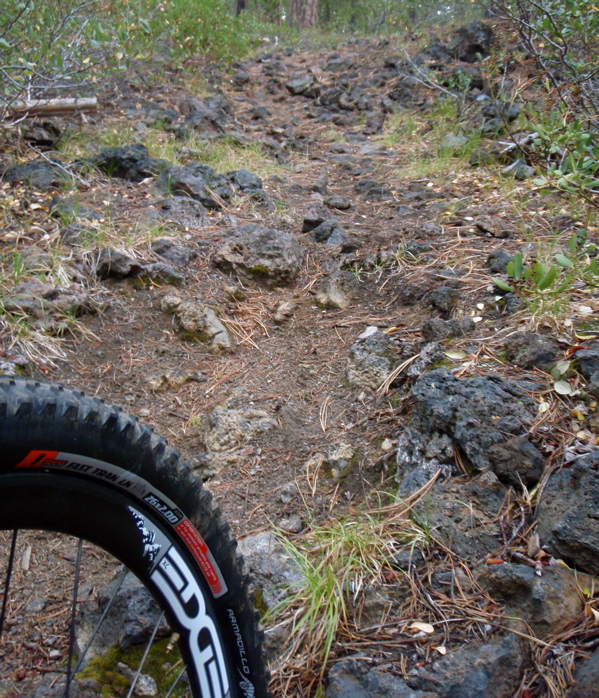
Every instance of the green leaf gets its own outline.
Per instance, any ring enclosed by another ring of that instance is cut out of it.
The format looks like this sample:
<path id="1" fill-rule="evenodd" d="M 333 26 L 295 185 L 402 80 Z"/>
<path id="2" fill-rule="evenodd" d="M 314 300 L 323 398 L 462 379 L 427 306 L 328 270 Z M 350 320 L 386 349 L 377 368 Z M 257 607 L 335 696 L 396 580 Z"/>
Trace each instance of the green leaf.
<path id="1" fill-rule="evenodd" d="M 528 267 L 525 269 L 524 270 L 523 275 L 523 279 L 526 280 L 530 279 L 533 273 L 533 272 L 532 268 Z"/>
<path id="2" fill-rule="evenodd" d="M 557 287 L 556 292 L 558 293 L 562 293 L 566 291 L 570 286 L 572 282 L 575 277 L 571 274 L 570 274 L 565 277 L 565 278 L 563 282 Z"/>
<path id="3" fill-rule="evenodd" d="M 0 46 L 8 49 L 11 48 L 11 44 L 7 41 L 4 38 L 0 37 Z"/>
<path id="4" fill-rule="evenodd" d="M 507 275 L 513 278 L 514 278 L 514 272 L 515 266 L 513 260 L 508 263 L 506 267 L 506 271 Z"/>
<path id="5" fill-rule="evenodd" d="M 557 278 L 559 274 L 559 269 L 554 265 L 543 275 L 537 283 L 537 288 L 539 291 L 543 291 L 547 289 L 554 283 Z"/>
<path id="6" fill-rule="evenodd" d="M 557 261 L 562 267 L 567 268 L 573 268 L 574 264 L 569 258 L 562 254 L 559 253 L 555 255 L 556 262 Z"/>
<path id="7" fill-rule="evenodd" d="M 513 275 L 516 280 L 520 280 L 522 278 L 523 262 L 523 256 L 522 252 L 517 252 L 513 255 L 512 259 L 514 267 Z"/>
<path id="8" fill-rule="evenodd" d="M 506 282 L 500 279 L 493 277 L 492 279 L 496 286 L 501 290 L 508 292 L 514 293 L 514 290 L 512 286 Z"/>

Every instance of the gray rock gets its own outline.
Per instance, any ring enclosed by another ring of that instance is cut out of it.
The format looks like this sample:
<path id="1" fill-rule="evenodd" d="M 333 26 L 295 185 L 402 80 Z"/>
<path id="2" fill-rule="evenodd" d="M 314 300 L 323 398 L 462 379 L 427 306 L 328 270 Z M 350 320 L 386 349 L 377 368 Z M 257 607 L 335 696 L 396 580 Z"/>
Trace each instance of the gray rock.
<path id="1" fill-rule="evenodd" d="M 184 338 L 206 343 L 212 352 L 217 353 L 230 352 L 234 350 L 234 344 L 226 328 L 220 320 L 214 309 L 202 303 L 191 301 L 184 301 L 177 296 L 167 295 L 162 299 L 161 308 L 164 312 L 173 313 Z"/>
<path id="2" fill-rule="evenodd" d="M 505 350 L 507 359 L 516 365 L 522 368 L 528 369 L 536 367 L 542 370 L 547 370 L 556 360 L 560 353 L 560 348 L 558 343 L 553 339 L 533 333 L 517 333 L 509 338 L 505 344 Z"/>
<path id="3" fill-rule="evenodd" d="M 139 274 L 139 278 L 142 282 L 147 281 L 157 284 L 166 284 L 178 287 L 184 286 L 186 282 L 185 276 L 173 266 L 164 262 L 156 262 L 145 265 L 143 271 Z"/>
<path id="4" fill-rule="evenodd" d="M 236 448 L 247 443 L 261 434 L 265 434 L 278 426 L 276 421 L 265 411 L 252 408 L 232 409 L 228 407 L 218 407 L 211 413 L 209 421 L 209 430 L 205 438 L 206 447 L 211 451 L 220 452 Z"/>
<path id="5" fill-rule="evenodd" d="M 537 484 L 543 472 L 544 457 L 536 447 L 523 437 L 513 437 L 504 442 L 496 444 L 489 448 L 489 459 L 493 470 L 501 482 L 508 484 L 519 490 L 523 486 L 530 487 Z"/>
<path id="6" fill-rule="evenodd" d="M 339 309 L 343 310 L 349 307 L 353 297 L 359 289 L 359 282 L 355 275 L 348 271 L 341 270 L 327 276 L 321 284 L 315 297 L 316 302 L 320 307 L 327 308 Z"/>
<path id="7" fill-rule="evenodd" d="M 219 209 L 221 206 L 218 199 L 228 202 L 231 198 L 234 189 L 226 176 L 217 174 L 211 167 L 197 162 L 182 167 L 173 165 L 166 168 L 160 175 L 155 183 L 156 188 L 165 194 L 179 196 L 187 196 L 199 202 L 209 209 Z"/>
<path id="8" fill-rule="evenodd" d="M 499 565 L 485 565 L 477 579 L 493 598 L 506 604 L 507 608 L 505 615 L 523 619 L 533 630 L 536 636 L 543 638 L 557 631 L 580 614 L 585 606 L 579 590 L 587 585 L 592 586 L 592 578 L 557 565 L 543 568 L 543 576 L 538 576 L 534 568 L 527 565 L 506 563 Z"/>
<path id="9" fill-rule="evenodd" d="M 104 149 L 95 157 L 90 160 L 91 164 L 101 171 L 110 176 L 137 182 L 156 175 L 168 165 L 165 161 L 150 157 L 148 150 L 143 144 L 133 144 L 124 146 Z"/>
<path id="10" fill-rule="evenodd" d="M 578 369 L 585 379 L 590 380 L 593 374 L 599 371 L 599 349 L 595 348 L 596 349 L 586 349 L 577 351 L 574 355 L 574 358 L 578 365 Z"/>
<path id="11" fill-rule="evenodd" d="M 2 180 L 14 184 L 23 183 L 33 188 L 40 190 L 46 190 L 55 188 L 71 181 L 71 177 L 63 165 L 57 161 L 42 159 L 37 159 L 27 163 L 21 164 L 15 164 L 6 168 L 2 175 Z"/>
<path id="12" fill-rule="evenodd" d="M 568 698 L 599 698 L 599 649 L 596 649 L 589 658 L 578 662 L 574 674 L 574 678 L 576 683 L 568 694 Z"/>
<path id="13" fill-rule="evenodd" d="M 269 286 L 286 285 L 292 283 L 299 273 L 304 254 L 303 248 L 296 238 L 286 232 L 253 224 L 248 224 L 233 229 L 233 234 L 214 256 L 214 264 L 221 269 L 233 272 L 251 280 L 262 282 Z"/>
<path id="14" fill-rule="evenodd" d="M 488 452 L 489 447 L 505 440 L 504 432 L 522 436 L 533 417 L 534 403 L 518 386 L 498 376 L 493 376 L 459 379 L 446 370 L 437 369 L 423 375 L 415 384 L 412 391 L 421 429 L 448 434 L 467 456 L 476 470 L 482 470 L 490 467 Z"/>
<path id="15" fill-rule="evenodd" d="M 318 97 L 319 87 L 315 78 L 312 74 L 306 74 L 289 80 L 285 85 L 288 91 L 293 95 L 302 95 L 313 98 Z"/>
<path id="16" fill-rule="evenodd" d="M 403 679 L 387 673 L 377 668 L 371 669 L 366 662 L 350 659 L 345 659 L 334 664 L 328 674 L 328 686 L 325 694 L 326 698 L 436 698 L 438 694 L 411 689 Z"/>
<path id="17" fill-rule="evenodd" d="M 468 138 L 466 136 L 459 134 L 452 134 L 450 133 L 445 136 L 441 142 L 440 148 L 446 150 L 454 151 L 455 150 L 460 150 L 468 142 Z"/>
<path id="18" fill-rule="evenodd" d="M 145 265 L 135 259 L 115 250 L 106 248 L 101 251 L 96 268 L 97 275 L 102 279 L 113 278 L 120 279 L 137 276 L 145 270 Z"/>
<path id="19" fill-rule="evenodd" d="M 97 210 L 90 208 L 82 204 L 76 199 L 66 200 L 57 195 L 52 198 L 49 212 L 51 216 L 61 219 L 74 219 L 79 218 L 87 220 L 100 220 L 104 217 Z"/>
<path id="20" fill-rule="evenodd" d="M 267 196 L 263 188 L 262 180 L 256 175 L 245 169 L 228 172 L 226 176 L 233 186 L 236 191 L 249 196 L 260 201 L 267 201 Z"/>
<path id="21" fill-rule="evenodd" d="M 423 323 L 421 328 L 425 341 L 430 342 L 439 342 L 451 337 L 458 337 L 471 333 L 476 327 L 476 323 L 469 317 L 463 317 L 453 320 L 444 320 L 440 318 L 430 318 Z"/>
<path id="22" fill-rule="evenodd" d="M 116 666 L 117 670 L 127 678 L 130 682 L 136 681 L 133 695 L 143 697 L 141 696 L 146 696 L 150 697 L 158 695 L 158 687 L 154 678 L 146 674 L 141 674 L 137 675 L 137 670 L 134 670 L 126 664 L 122 662 L 118 662 Z"/>
<path id="23" fill-rule="evenodd" d="M 518 687 L 527 662 L 527 654 L 521 640 L 515 634 L 510 634 L 493 643 L 476 646 L 465 646 L 439 659 L 431 665 L 417 670 L 417 677 L 408 679 L 408 684 L 415 689 L 434 691 L 439 698 L 512 698 Z"/>
<path id="24" fill-rule="evenodd" d="M 444 349 L 437 342 L 429 342 L 420 349 L 419 357 L 407 366 L 404 371 L 404 375 L 410 378 L 416 378 L 436 364 L 445 359 Z"/>
<path id="25" fill-rule="evenodd" d="M 90 295 L 83 288 L 75 284 L 68 288 L 55 287 L 37 280 L 20 282 L 4 299 L 3 304 L 5 312 L 23 314 L 38 320 L 51 331 L 60 334 L 60 321 L 65 316 L 77 317 L 93 310 Z M 54 318 L 59 321 L 59 325 L 53 326 Z"/>
<path id="26" fill-rule="evenodd" d="M 594 397 L 599 400 L 599 369 L 591 375 L 587 388 L 588 392 Z"/>
<path id="27" fill-rule="evenodd" d="M 348 198 L 341 196 L 335 195 L 326 199 L 324 203 L 328 206 L 340 210 L 346 210 L 351 208 L 351 202 Z"/>
<path id="28" fill-rule="evenodd" d="M 429 300 L 432 306 L 446 313 L 451 312 L 457 305 L 460 299 L 460 293 L 458 289 L 450 286 L 440 286 L 432 291 L 429 297 Z"/>
<path id="29" fill-rule="evenodd" d="M 118 572 L 112 581 L 99 592 L 97 598 L 79 605 L 79 617 L 76 626 L 76 648 L 79 653 L 86 647 L 98 625 L 98 620 L 114 594 L 114 599 L 105 620 L 100 626 L 86 655 L 86 663 L 99 654 L 105 654 L 107 650 L 116 645 L 125 650 L 132 645 L 147 642 L 161 615 L 161 610 L 147 590 L 132 573 L 128 572 L 120 586 L 122 572 Z M 164 618 L 160 623 L 157 634 L 158 637 L 165 637 L 170 633 Z"/>
<path id="30" fill-rule="evenodd" d="M 296 311 L 297 307 L 294 303 L 288 301 L 284 301 L 278 305 L 273 318 L 276 324 L 282 324 L 287 321 L 291 319 L 294 315 Z"/>
<path id="31" fill-rule="evenodd" d="M 577 459 L 568 467 L 563 468 L 552 475 L 543 491 L 537 510 L 538 530 L 541 545 L 554 555 L 563 558 L 577 568 L 595 574 L 599 573 L 599 449 L 595 449 L 592 453 Z"/>
<path id="32" fill-rule="evenodd" d="M 150 376 L 146 379 L 146 383 L 149 389 L 153 391 L 158 391 L 175 390 L 180 388 L 184 385 L 191 382 L 202 382 L 206 380 L 205 376 L 198 372 L 187 371 L 176 367 L 154 375 Z"/>
<path id="33" fill-rule="evenodd" d="M 396 459 L 397 468 L 396 477 L 399 483 L 398 496 L 407 498 L 426 484 L 439 470 L 443 470 L 445 475 L 451 474 L 451 468 L 448 464 L 454 459 L 453 446 L 450 439 L 445 435 L 436 434 L 432 437 L 436 439 L 439 447 L 436 452 L 429 453 L 427 447 L 429 438 L 416 429 L 408 427 L 399 435 Z"/>
<path id="34" fill-rule="evenodd" d="M 501 170 L 501 174 L 505 176 L 511 176 L 518 180 L 525 180 L 535 175 L 535 168 L 527 165 L 525 161 L 519 158 L 515 162 Z"/>
<path id="35" fill-rule="evenodd" d="M 253 589 L 259 592 L 258 596 L 263 602 L 267 609 L 272 607 L 286 594 L 291 590 L 300 588 L 304 578 L 296 562 L 271 532 L 264 531 L 259 533 L 242 538 L 238 544 L 238 550 L 243 555 L 245 569 L 251 576 Z"/>
<path id="36" fill-rule="evenodd" d="M 169 196 L 156 206 L 156 210 L 161 220 L 177 225 L 183 228 L 202 228 L 211 224 L 206 208 L 201 202 L 186 196 Z"/>
<path id="37" fill-rule="evenodd" d="M 478 60 L 480 55 L 483 59 L 489 55 L 495 39 L 495 35 L 492 27 L 478 20 L 476 20 L 458 28 L 454 33 L 447 47 L 450 53 L 456 58 L 467 63 L 474 63 Z"/>
<path id="38" fill-rule="evenodd" d="M 203 101 L 196 98 L 189 98 L 185 105 L 188 110 L 185 120 L 185 127 L 187 130 L 191 129 L 203 135 L 207 136 L 224 133 L 231 119 L 232 110 L 230 105 L 224 97 L 220 95 L 214 95 Z"/>
<path id="39" fill-rule="evenodd" d="M 302 232 L 304 233 L 311 232 L 326 220 L 337 220 L 335 219 L 331 219 L 330 212 L 326 207 L 319 205 L 320 206 L 315 206 L 309 209 L 304 216 L 302 226 Z"/>
<path id="40" fill-rule="evenodd" d="M 380 386 L 390 373 L 396 360 L 393 343 L 389 336 L 375 327 L 366 330 L 351 347 L 347 367 L 347 376 L 351 387 L 360 389 L 375 390 Z"/>
<path id="41" fill-rule="evenodd" d="M 152 251 L 167 260 L 179 266 L 186 267 L 197 257 L 197 251 L 189 247 L 177 243 L 173 240 L 168 238 L 156 238 L 151 244 Z"/>
<path id="42" fill-rule="evenodd" d="M 517 234 L 517 228 L 510 222 L 499 216 L 485 216 L 475 221 L 476 227 L 481 231 L 489 234 L 496 238 L 503 239 Z"/>
<path id="43" fill-rule="evenodd" d="M 505 273 L 507 266 L 512 260 L 512 255 L 504 249 L 497 249 L 492 251 L 487 257 L 486 264 L 492 273 Z"/>
<path id="44" fill-rule="evenodd" d="M 381 201 L 391 199 L 393 198 L 392 192 L 379 182 L 369 178 L 359 180 L 354 186 L 354 189 L 358 194 L 371 201 Z"/>

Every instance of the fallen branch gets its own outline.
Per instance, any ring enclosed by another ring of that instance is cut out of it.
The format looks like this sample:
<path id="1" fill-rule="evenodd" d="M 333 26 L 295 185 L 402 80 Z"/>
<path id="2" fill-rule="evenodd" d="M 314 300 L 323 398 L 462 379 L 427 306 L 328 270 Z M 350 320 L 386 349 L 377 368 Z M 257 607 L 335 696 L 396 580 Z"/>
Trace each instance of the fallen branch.
<path id="1" fill-rule="evenodd" d="M 10 118 L 19 117 L 47 116 L 68 115 L 82 113 L 96 113 L 98 110 L 97 98 L 56 98 L 54 99 L 19 100 L 9 106 Z"/>

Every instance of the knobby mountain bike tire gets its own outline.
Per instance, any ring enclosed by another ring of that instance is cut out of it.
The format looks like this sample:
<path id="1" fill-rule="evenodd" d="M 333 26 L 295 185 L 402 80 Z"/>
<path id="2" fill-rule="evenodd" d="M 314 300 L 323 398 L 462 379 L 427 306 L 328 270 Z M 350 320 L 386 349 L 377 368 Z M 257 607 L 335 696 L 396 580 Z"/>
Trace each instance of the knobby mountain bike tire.
<path id="1" fill-rule="evenodd" d="M 0 530 L 39 529 L 73 535 L 101 547 L 126 565 L 147 588 L 165 613 L 171 628 L 180 635 L 179 643 L 193 698 L 260 698 L 269 694 L 256 613 L 248 592 L 249 578 L 242 572 L 242 560 L 217 507 L 213 505 L 211 496 L 166 442 L 133 417 L 99 399 L 57 385 L 26 379 L 0 377 Z"/>

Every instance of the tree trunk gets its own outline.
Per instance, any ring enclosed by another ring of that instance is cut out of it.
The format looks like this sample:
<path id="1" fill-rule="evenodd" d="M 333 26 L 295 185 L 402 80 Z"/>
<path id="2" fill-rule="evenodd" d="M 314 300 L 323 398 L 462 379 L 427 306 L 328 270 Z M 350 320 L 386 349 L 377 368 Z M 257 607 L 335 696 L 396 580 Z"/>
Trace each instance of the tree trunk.
<path id="1" fill-rule="evenodd" d="M 291 0 L 289 21 L 290 25 L 301 29 L 317 25 L 318 21 L 318 0 Z"/>
<path id="2" fill-rule="evenodd" d="M 237 0 L 236 7 L 236 14 L 239 15 L 242 11 L 246 9 L 246 0 Z"/>

